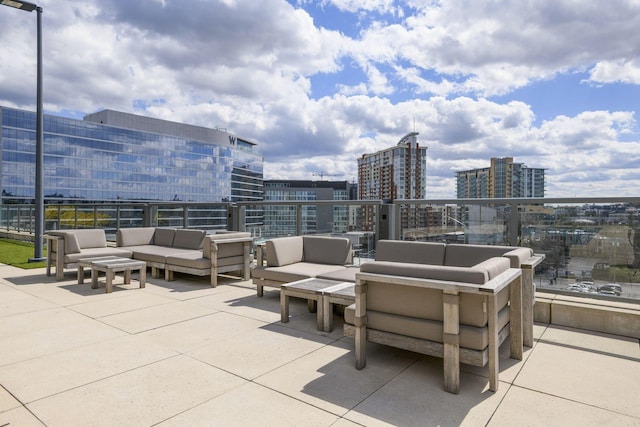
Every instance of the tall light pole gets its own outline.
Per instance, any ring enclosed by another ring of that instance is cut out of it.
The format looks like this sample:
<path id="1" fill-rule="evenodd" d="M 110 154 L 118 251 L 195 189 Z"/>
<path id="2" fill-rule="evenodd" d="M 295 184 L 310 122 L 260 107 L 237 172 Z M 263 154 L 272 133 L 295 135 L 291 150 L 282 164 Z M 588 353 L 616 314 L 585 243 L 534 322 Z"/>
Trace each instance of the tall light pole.
<path id="1" fill-rule="evenodd" d="M 35 220 L 34 243 L 34 257 L 29 259 L 29 262 L 35 262 L 44 260 L 42 244 L 42 236 L 44 232 L 44 162 L 43 129 L 44 124 L 43 115 L 42 79 L 43 74 L 42 67 L 42 46 L 41 23 L 42 8 L 35 4 L 26 1 L 16 0 L 0 0 L 0 4 L 29 12 L 37 11 L 37 90 L 36 135 L 35 192 Z"/>

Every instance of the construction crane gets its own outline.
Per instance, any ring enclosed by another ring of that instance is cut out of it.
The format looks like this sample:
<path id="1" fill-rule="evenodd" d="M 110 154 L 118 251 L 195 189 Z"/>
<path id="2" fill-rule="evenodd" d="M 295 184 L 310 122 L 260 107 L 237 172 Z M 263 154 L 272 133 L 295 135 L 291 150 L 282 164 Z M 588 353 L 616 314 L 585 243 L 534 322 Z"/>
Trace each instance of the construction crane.
<path id="1" fill-rule="evenodd" d="M 319 172 L 321 173 L 312 173 L 312 176 L 319 176 L 321 181 L 322 179 L 323 181 L 324 176 L 341 176 L 338 174 L 327 174 L 323 172 Z"/>

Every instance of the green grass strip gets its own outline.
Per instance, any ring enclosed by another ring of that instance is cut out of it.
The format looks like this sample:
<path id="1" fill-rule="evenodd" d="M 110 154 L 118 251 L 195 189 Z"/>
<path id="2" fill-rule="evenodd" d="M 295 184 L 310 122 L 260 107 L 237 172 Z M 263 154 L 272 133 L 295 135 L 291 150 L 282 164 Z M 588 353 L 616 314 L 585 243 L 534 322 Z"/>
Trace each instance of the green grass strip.
<path id="1" fill-rule="evenodd" d="M 34 256 L 34 246 L 32 243 L 8 239 L 0 239 L 0 263 L 14 266 L 25 269 L 39 268 L 46 267 L 46 262 L 29 262 L 28 260 Z M 46 256 L 46 252 L 43 248 L 43 256 Z"/>

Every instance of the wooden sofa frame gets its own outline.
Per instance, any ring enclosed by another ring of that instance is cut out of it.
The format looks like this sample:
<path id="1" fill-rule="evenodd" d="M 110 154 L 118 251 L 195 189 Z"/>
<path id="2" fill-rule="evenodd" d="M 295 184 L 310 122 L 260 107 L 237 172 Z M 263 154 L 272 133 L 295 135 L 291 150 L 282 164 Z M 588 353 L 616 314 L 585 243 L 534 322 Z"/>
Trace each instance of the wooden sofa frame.
<path id="1" fill-rule="evenodd" d="M 251 255 L 253 240 L 253 237 L 240 238 L 216 240 L 211 238 L 210 243 L 210 268 L 206 269 L 202 269 L 170 264 L 165 264 L 165 281 L 174 281 L 173 272 L 179 272 L 194 275 L 202 276 L 211 275 L 210 282 L 212 287 L 217 287 L 217 275 L 228 272 L 241 271 L 243 280 L 250 280 L 250 275 Z M 218 264 L 218 253 L 220 246 L 227 244 L 236 244 L 241 242 L 243 246 L 243 262 L 235 264 L 220 266 Z"/>
<path id="2" fill-rule="evenodd" d="M 344 335 L 355 338 L 355 347 L 356 369 L 363 369 L 366 365 L 366 342 L 369 341 L 404 349 L 444 359 L 444 390 L 457 394 L 459 390 L 460 370 L 459 364 L 463 363 L 478 366 L 489 365 L 489 387 L 493 392 L 498 390 L 499 358 L 499 346 L 509 335 L 510 339 L 510 357 L 522 361 L 523 352 L 522 295 L 521 269 L 510 268 L 498 276 L 482 285 L 468 284 L 457 282 L 366 273 L 357 273 L 355 289 L 355 312 L 354 325 L 344 324 Z M 441 290 L 443 294 L 443 343 L 367 328 L 367 287 L 375 282 L 381 283 Z M 459 318 L 460 296 L 463 292 L 485 295 L 488 317 L 488 347 L 483 350 L 460 348 L 459 339 Z M 498 319 L 497 294 L 506 287 L 509 287 L 510 297 L 509 311 L 510 319 L 509 324 L 501 331 L 497 330 Z"/>

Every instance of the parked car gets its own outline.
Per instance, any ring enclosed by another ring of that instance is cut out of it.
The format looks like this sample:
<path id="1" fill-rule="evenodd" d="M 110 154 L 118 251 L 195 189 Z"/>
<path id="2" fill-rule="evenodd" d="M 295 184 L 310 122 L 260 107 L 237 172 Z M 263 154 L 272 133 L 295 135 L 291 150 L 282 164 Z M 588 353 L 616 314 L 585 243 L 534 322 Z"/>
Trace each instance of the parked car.
<path id="1" fill-rule="evenodd" d="M 567 290 L 575 292 L 579 292 L 583 293 L 588 292 L 588 288 L 584 286 L 579 283 L 575 283 L 577 284 L 568 285 Z"/>
<path id="2" fill-rule="evenodd" d="M 597 288 L 598 293 L 608 295 L 612 295 L 620 296 L 622 293 L 622 286 L 618 284 L 613 284 L 609 283 L 611 284 L 607 284 L 599 285 Z"/>
<path id="3" fill-rule="evenodd" d="M 594 287 L 593 282 L 578 282 L 567 287 L 567 290 L 576 292 L 589 293 L 594 293 L 596 292 L 596 288 Z"/>

